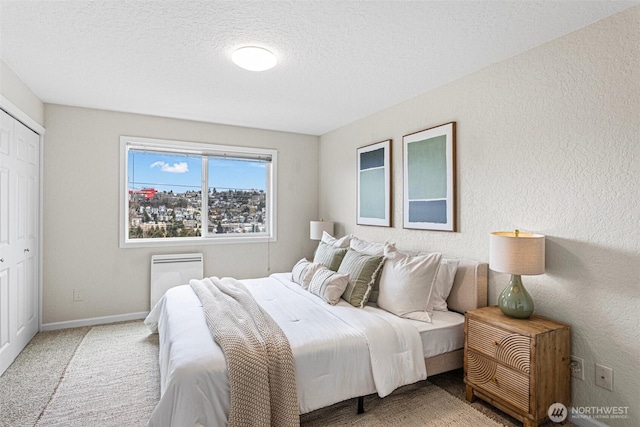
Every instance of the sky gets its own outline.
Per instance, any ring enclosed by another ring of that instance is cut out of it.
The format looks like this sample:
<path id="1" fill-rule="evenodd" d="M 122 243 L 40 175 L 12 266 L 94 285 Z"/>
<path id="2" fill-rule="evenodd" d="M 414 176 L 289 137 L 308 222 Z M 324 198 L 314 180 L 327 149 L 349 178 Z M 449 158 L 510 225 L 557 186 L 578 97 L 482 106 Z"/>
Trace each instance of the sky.
<path id="1" fill-rule="evenodd" d="M 186 191 L 200 191 L 202 161 L 199 156 L 178 155 L 138 151 L 130 150 L 128 154 L 128 189 L 154 188 L 159 191 L 172 191 L 176 193 L 182 193 Z M 266 164 L 257 162 L 240 160 L 218 159 L 211 158 L 209 162 L 209 190 L 215 187 L 218 191 L 230 188 L 237 189 L 252 189 L 265 190 L 266 176 Z"/>

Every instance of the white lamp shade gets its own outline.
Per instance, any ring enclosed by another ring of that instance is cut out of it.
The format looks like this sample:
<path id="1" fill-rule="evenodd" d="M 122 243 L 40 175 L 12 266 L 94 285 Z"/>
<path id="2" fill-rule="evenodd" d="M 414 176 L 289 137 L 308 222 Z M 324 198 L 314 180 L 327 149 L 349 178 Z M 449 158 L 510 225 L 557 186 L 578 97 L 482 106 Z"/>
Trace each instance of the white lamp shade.
<path id="1" fill-rule="evenodd" d="M 330 221 L 310 221 L 310 240 L 321 240 L 324 231 L 325 231 L 333 236 L 334 230 L 334 222 Z"/>
<path id="2" fill-rule="evenodd" d="M 492 232 L 490 236 L 490 258 L 489 265 L 490 269 L 499 272 L 520 275 L 536 275 L 545 273 L 545 236 L 537 234 L 509 231 L 511 232 Z"/>

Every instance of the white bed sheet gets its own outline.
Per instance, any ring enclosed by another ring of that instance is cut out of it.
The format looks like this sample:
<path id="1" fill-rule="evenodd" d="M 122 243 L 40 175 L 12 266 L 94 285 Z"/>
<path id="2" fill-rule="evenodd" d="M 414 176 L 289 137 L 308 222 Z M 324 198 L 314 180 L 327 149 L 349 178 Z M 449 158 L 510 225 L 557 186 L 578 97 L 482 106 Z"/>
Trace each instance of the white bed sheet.
<path id="1" fill-rule="evenodd" d="M 416 328 L 409 325 L 406 321 L 382 310 L 358 310 L 344 302 L 332 307 L 289 280 L 291 274 L 281 273 L 268 278 L 242 280 L 256 300 L 279 324 L 289 339 L 295 362 L 300 412 L 305 413 L 344 400 L 377 392 L 383 397 L 400 385 L 409 384 L 426 378 L 421 341 Z M 161 398 L 148 424 L 154 426 L 174 425 L 187 426 L 192 425 L 225 426 L 229 409 L 229 391 L 225 360 L 221 349 L 212 339 L 203 314 L 200 301 L 189 286 L 179 286 L 169 290 L 144 321 L 152 328 L 157 327 L 160 340 Z M 397 342 L 395 347 L 384 343 Z"/>
<path id="2" fill-rule="evenodd" d="M 428 358 L 460 349 L 464 348 L 464 315 L 453 311 L 435 311 L 431 313 L 432 322 L 428 323 L 410 319 L 403 319 L 403 321 L 411 324 L 419 331 L 423 347 L 424 358 Z M 386 312 L 378 307 L 374 304 L 370 303 L 365 308 L 365 310 Z"/>
<path id="3" fill-rule="evenodd" d="M 428 358 L 456 350 L 460 349 L 464 347 L 464 315 L 451 311 L 434 311 L 431 317 L 433 322 L 427 323 L 408 319 L 419 331 L 423 346 L 424 357 Z"/>

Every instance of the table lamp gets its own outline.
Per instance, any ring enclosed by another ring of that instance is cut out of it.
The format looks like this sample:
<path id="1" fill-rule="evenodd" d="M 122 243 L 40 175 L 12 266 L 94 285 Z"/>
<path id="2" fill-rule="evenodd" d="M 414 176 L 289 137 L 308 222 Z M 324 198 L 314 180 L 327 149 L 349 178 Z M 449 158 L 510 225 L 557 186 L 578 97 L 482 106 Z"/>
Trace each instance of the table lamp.
<path id="1" fill-rule="evenodd" d="M 522 283 L 521 275 L 537 275 L 545 273 L 545 235 L 526 233 L 516 230 L 512 232 L 492 232 L 490 236 L 490 255 L 489 268 L 497 272 L 508 273 L 512 275 L 507 287 L 503 290 L 498 299 L 498 306 L 504 314 L 510 317 L 524 319 L 528 318 L 534 312 L 534 302 Z"/>
<path id="2" fill-rule="evenodd" d="M 325 221 L 322 219 L 319 221 L 310 221 L 310 240 L 321 240 L 324 231 L 325 231 L 333 236 L 334 230 L 334 222 L 330 221 Z"/>

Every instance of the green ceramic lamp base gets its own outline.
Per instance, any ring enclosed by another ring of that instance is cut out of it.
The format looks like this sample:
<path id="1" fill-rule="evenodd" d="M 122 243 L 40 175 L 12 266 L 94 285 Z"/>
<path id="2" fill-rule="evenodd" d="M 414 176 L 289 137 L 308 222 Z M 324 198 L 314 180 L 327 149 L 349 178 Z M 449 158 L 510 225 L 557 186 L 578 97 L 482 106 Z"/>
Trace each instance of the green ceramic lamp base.
<path id="1" fill-rule="evenodd" d="M 532 298 L 523 285 L 521 280 L 521 276 L 513 274 L 507 287 L 503 290 L 498 299 L 498 303 L 499 307 L 504 314 L 510 317 L 524 319 L 530 317 L 534 310 L 534 303 Z"/>

